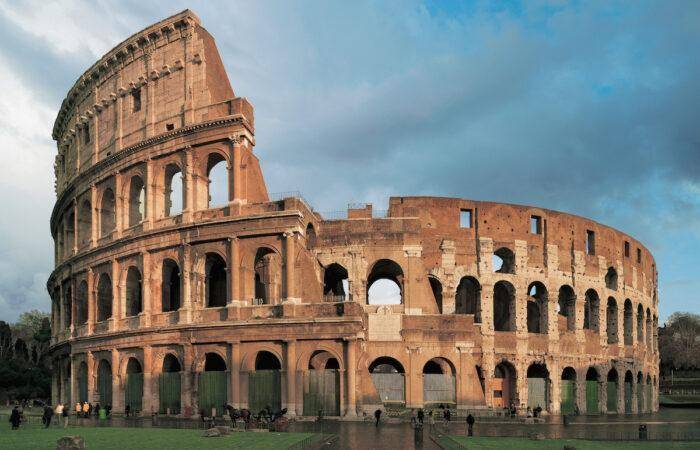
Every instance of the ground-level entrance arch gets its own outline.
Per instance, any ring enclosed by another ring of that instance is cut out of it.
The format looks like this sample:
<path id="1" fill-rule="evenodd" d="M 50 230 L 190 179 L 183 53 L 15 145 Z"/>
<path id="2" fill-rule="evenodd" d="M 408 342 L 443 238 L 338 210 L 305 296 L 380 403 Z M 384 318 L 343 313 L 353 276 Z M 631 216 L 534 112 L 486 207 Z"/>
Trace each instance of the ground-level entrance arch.
<path id="1" fill-rule="evenodd" d="M 544 410 L 547 410 L 549 397 L 548 393 L 549 381 L 549 372 L 544 364 L 531 364 L 527 370 L 528 390 L 528 405 L 533 409 L 539 407 Z"/>
<path id="2" fill-rule="evenodd" d="M 435 404 L 456 404 L 456 395 L 455 370 L 451 362 L 444 358 L 438 357 L 427 361 L 423 368 L 423 399 L 424 405 Z"/>
<path id="3" fill-rule="evenodd" d="M 178 359 L 173 354 L 169 354 L 164 357 L 162 371 L 159 377 L 159 414 L 173 415 L 180 414 L 181 410 L 181 366 Z"/>
<path id="4" fill-rule="evenodd" d="M 223 412 L 228 400 L 228 375 L 226 363 L 222 357 L 215 353 L 206 353 L 205 358 L 204 371 L 199 373 L 198 388 L 198 399 L 199 413 L 208 416 Z"/>
<path id="5" fill-rule="evenodd" d="M 405 404 L 405 374 L 403 366 L 396 359 L 389 357 L 381 357 L 376 359 L 370 364 L 369 369 L 372 381 L 379 396 L 383 404 Z"/>
<path id="6" fill-rule="evenodd" d="M 304 372 L 303 403 L 303 414 L 309 416 L 321 414 L 325 416 L 340 416 L 340 366 L 338 360 L 329 351 L 317 351 L 312 354 L 308 364 L 308 370 Z"/>
<path id="7" fill-rule="evenodd" d="M 249 373 L 249 409 L 255 414 L 268 407 L 273 411 L 279 411 L 281 408 L 281 364 L 278 358 L 270 352 L 266 351 L 261 351 L 257 353 L 255 361 L 255 370 Z"/>
<path id="8" fill-rule="evenodd" d="M 493 406 L 495 409 L 508 407 L 514 401 L 515 393 L 515 382 L 516 376 L 514 367 L 509 363 L 504 361 L 500 363 L 495 367 L 494 376 L 492 383 L 493 399 Z"/>
<path id="9" fill-rule="evenodd" d="M 144 380 L 144 376 L 141 364 L 136 358 L 129 358 L 126 369 L 126 380 L 124 393 L 125 399 L 125 406 L 130 412 L 135 414 L 141 411 L 142 407 Z"/>

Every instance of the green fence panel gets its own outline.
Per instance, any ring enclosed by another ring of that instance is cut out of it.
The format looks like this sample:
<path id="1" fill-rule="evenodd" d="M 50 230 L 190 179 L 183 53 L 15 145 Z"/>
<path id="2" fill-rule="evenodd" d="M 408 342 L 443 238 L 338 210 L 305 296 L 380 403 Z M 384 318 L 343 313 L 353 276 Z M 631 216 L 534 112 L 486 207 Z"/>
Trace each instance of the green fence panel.
<path id="1" fill-rule="evenodd" d="M 143 390 L 144 377 L 143 373 L 132 373 L 126 375 L 125 394 L 125 406 L 129 406 L 131 413 L 141 412 L 142 408 Z"/>
<path id="2" fill-rule="evenodd" d="M 87 374 L 86 371 L 79 371 L 77 379 L 78 389 L 78 396 L 77 401 L 82 403 L 88 400 Z"/>
<path id="3" fill-rule="evenodd" d="M 228 401 L 228 372 L 224 371 L 210 371 L 199 373 L 198 392 L 198 405 L 200 410 L 203 410 L 206 415 L 212 414 L 212 410 L 215 409 L 215 414 L 220 415 L 224 413 L 224 408 Z"/>
<path id="4" fill-rule="evenodd" d="M 617 382 L 607 381 L 607 413 L 616 413 L 617 411 L 618 393 Z"/>
<path id="5" fill-rule="evenodd" d="M 625 382 L 624 385 L 624 409 L 626 414 L 628 414 L 632 412 L 632 386 L 631 382 Z"/>
<path id="6" fill-rule="evenodd" d="M 257 414 L 261 410 L 268 406 L 274 411 L 281 410 L 281 373 L 277 370 L 261 370 L 249 373 L 249 408 L 253 414 Z"/>
<path id="7" fill-rule="evenodd" d="M 643 385 L 638 385 L 637 388 L 637 409 L 638 413 L 643 413 L 644 411 L 644 404 L 645 390 Z"/>
<path id="8" fill-rule="evenodd" d="M 340 384 L 339 371 L 335 370 L 311 370 L 306 373 L 304 385 L 304 396 L 303 401 L 304 415 L 317 415 L 319 410 L 322 410 L 325 416 L 340 416 Z"/>
<path id="9" fill-rule="evenodd" d="M 547 408 L 547 402 L 548 398 L 547 393 L 547 379 L 543 378 L 528 378 L 528 405 L 533 409 L 539 406 L 545 411 Z"/>
<path id="10" fill-rule="evenodd" d="M 455 403 L 455 376 L 448 374 L 423 374 L 423 387 L 424 403 Z"/>
<path id="11" fill-rule="evenodd" d="M 647 412 L 652 412 L 653 396 L 652 386 L 650 383 L 646 388 L 646 396 L 647 402 L 646 404 L 647 408 Z"/>
<path id="12" fill-rule="evenodd" d="M 99 401 L 102 406 L 112 405 L 112 375 L 110 369 L 105 369 L 101 366 L 98 372 L 98 387 Z"/>
<path id="13" fill-rule="evenodd" d="M 586 380 L 586 410 L 587 414 L 599 414 L 598 399 L 598 382 L 594 380 Z"/>
<path id="14" fill-rule="evenodd" d="M 160 374 L 159 379 L 159 412 L 162 414 L 179 414 L 181 410 L 181 374 L 178 372 L 165 372 Z"/>
<path id="15" fill-rule="evenodd" d="M 383 403 L 401 403 L 405 402 L 405 378 L 403 373 L 371 373 L 371 378 L 378 394 Z"/>
<path id="16" fill-rule="evenodd" d="M 560 410 L 562 414 L 570 414 L 574 412 L 574 408 L 575 400 L 574 396 L 575 382 L 574 380 L 561 380 L 561 397 Z"/>

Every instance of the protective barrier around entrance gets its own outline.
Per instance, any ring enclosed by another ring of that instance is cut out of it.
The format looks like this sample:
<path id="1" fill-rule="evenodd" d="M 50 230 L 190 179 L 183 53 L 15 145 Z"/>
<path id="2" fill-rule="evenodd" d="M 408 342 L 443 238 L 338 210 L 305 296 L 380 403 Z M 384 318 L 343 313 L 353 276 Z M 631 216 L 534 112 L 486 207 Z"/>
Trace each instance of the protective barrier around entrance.
<path id="1" fill-rule="evenodd" d="M 532 408 L 541 407 L 543 410 L 547 410 L 547 380 L 544 378 L 528 378 L 528 405 Z"/>
<path id="2" fill-rule="evenodd" d="M 617 386 L 617 382 L 608 381 L 607 386 L 607 405 L 606 403 L 608 413 L 613 413 L 617 412 L 618 390 Z"/>
<path id="3" fill-rule="evenodd" d="M 273 411 L 277 411 L 281 409 L 281 373 L 277 370 L 261 370 L 249 373 L 249 408 L 255 415 L 268 405 Z"/>
<path id="4" fill-rule="evenodd" d="M 143 373 L 132 373 L 126 375 L 125 392 L 125 406 L 129 407 L 131 412 L 137 412 L 142 410 L 143 387 L 144 381 L 144 377 Z"/>
<path id="5" fill-rule="evenodd" d="M 453 375 L 443 374 L 423 374 L 423 383 L 424 389 L 423 393 L 424 399 L 424 403 L 455 403 L 455 378 Z"/>
<path id="6" fill-rule="evenodd" d="M 82 402 L 80 403 L 87 401 L 88 399 L 87 372 L 79 372 L 77 377 L 78 391 L 78 397 L 77 401 Z"/>
<path id="7" fill-rule="evenodd" d="M 598 394 L 598 382 L 594 380 L 586 380 L 586 412 L 589 414 L 596 414 L 600 413 L 598 403 L 599 399 Z"/>
<path id="8" fill-rule="evenodd" d="M 646 412 L 652 412 L 652 388 L 651 384 L 647 384 L 646 389 Z"/>
<path id="9" fill-rule="evenodd" d="M 228 400 L 228 373 L 224 371 L 210 371 L 208 372 L 203 372 L 199 374 L 198 391 L 198 399 L 199 409 L 204 411 L 207 415 L 211 414 L 212 409 L 216 409 L 216 414 L 222 414 L 225 406 Z"/>
<path id="10" fill-rule="evenodd" d="M 637 409 L 638 413 L 640 413 L 644 412 L 644 401 L 645 391 L 642 385 L 638 385 L 637 392 Z"/>
<path id="11" fill-rule="evenodd" d="M 102 406 L 112 405 L 112 380 L 111 371 L 101 371 L 98 375 L 98 387 L 99 401 Z"/>
<path id="12" fill-rule="evenodd" d="M 313 416 L 322 411 L 325 416 L 340 416 L 340 380 L 339 371 L 335 370 L 309 370 L 305 375 L 303 405 L 304 415 Z"/>
<path id="13" fill-rule="evenodd" d="M 626 414 L 628 414 L 632 412 L 632 386 L 631 382 L 625 382 L 624 385 L 624 410 Z"/>
<path id="14" fill-rule="evenodd" d="M 560 409 L 562 414 L 570 414 L 574 412 L 575 396 L 575 380 L 561 380 L 561 404 Z"/>
<path id="15" fill-rule="evenodd" d="M 383 403 L 401 403 L 405 402 L 405 381 L 404 374 L 400 373 L 372 373 L 371 377 L 376 390 L 380 397 Z"/>
<path id="16" fill-rule="evenodd" d="M 159 414 L 179 414 L 181 409 L 181 376 L 179 372 L 166 372 L 159 375 Z"/>

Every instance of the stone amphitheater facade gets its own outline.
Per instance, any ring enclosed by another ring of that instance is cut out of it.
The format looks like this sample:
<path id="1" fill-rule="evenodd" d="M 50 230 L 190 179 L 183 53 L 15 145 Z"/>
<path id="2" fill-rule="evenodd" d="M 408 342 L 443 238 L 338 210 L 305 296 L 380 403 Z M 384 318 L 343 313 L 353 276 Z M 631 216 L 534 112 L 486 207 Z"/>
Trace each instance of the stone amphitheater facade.
<path id="1" fill-rule="evenodd" d="M 373 212 L 370 205 L 352 206 L 340 220 L 314 211 L 300 195 L 270 196 L 255 153 L 253 105 L 232 91 L 214 40 L 188 9 L 140 31 L 111 50 L 80 77 L 63 102 L 52 133 L 58 148 L 55 166 L 57 200 L 51 216 L 51 230 L 55 243 L 55 268 L 47 283 L 52 302 L 53 401 L 109 404 L 117 414 L 125 411 L 193 416 L 211 409 L 220 414 L 224 404 L 255 409 L 267 405 L 288 408 L 290 415 L 357 416 L 381 406 L 417 408 L 444 403 L 460 409 L 541 408 L 552 415 L 575 409 L 589 413 L 634 413 L 658 409 L 657 274 L 652 254 L 633 237 L 585 218 L 534 207 L 438 197 L 391 197 L 386 213 Z M 371 286 L 381 281 L 399 291 L 388 304 L 374 301 Z M 217 167 L 224 175 L 225 202 L 212 205 L 213 170 Z"/>

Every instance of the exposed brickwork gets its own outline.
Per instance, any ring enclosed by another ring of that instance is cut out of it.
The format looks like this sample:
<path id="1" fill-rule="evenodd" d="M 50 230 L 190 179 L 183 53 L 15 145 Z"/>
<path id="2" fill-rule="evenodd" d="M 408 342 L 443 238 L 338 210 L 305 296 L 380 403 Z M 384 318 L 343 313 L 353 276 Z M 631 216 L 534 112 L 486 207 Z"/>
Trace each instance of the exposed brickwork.
<path id="1" fill-rule="evenodd" d="M 391 400 L 370 373 L 387 360 L 402 374 L 403 390 L 395 400 L 409 407 L 425 406 L 433 395 L 446 395 L 458 408 L 499 407 L 512 402 L 522 410 L 530 403 L 528 374 L 546 373 L 544 409 L 558 414 L 565 378 L 574 377 L 576 405 L 586 411 L 586 378 L 597 383 L 598 410 L 606 411 L 608 377 L 618 376 L 616 411 L 625 411 L 625 377 L 631 380 L 631 411 L 640 407 L 657 409 L 658 356 L 655 333 L 658 313 L 657 274 L 652 255 L 633 237 L 587 219 L 541 208 L 445 198 L 392 197 L 386 218 L 373 218 L 371 206 L 350 208 L 347 220 L 325 220 L 299 197 L 270 201 L 256 155 L 252 104 L 233 94 L 214 42 L 192 12 L 185 11 L 141 31 L 120 44 L 82 75 L 65 99 L 55 124 L 57 201 L 51 218 L 56 264 L 47 285 L 53 300 L 54 401 L 97 400 L 108 375 L 114 412 L 124 411 L 126 380 L 134 373 L 143 373 L 142 412 L 159 411 L 159 375 L 176 365 L 181 368 L 181 406 L 199 410 L 198 382 L 210 359 L 222 360 L 227 370 L 227 401 L 237 407 L 249 407 L 249 390 L 263 351 L 276 358 L 281 372 L 281 404 L 293 414 L 303 414 L 310 371 L 325 367 L 339 372 L 338 400 L 340 415 L 353 415 Z M 377 279 L 390 278 L 400 285 L 400 305 L 368 304 L 368 288 Z M 223 160 L 228 176 L 228 204 L 210 209 L 209 170 Z M 454 377 L 452 392 L 429 391 L 430 375 Z M 174 181 L 182 175 L 182 210 L 174 212 Z M 504 260 L 499 272 L 492 266 L 494 253 Z"/>

